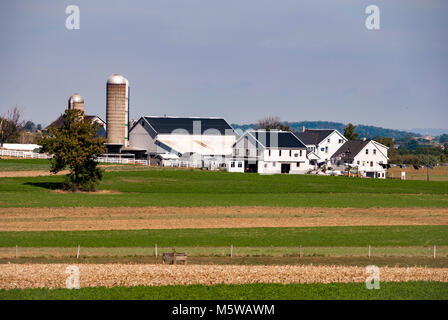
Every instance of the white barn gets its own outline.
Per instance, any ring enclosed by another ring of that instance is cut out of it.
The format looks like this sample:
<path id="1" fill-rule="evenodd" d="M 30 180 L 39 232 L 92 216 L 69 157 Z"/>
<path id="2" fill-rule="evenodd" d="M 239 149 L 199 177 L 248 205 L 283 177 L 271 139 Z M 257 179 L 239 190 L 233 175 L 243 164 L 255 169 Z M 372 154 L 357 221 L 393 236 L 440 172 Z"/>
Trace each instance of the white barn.
<path id="1" fill-rule="evenodd" d="M 225 167 L 227 157 L 231 156 L 232 152 L 232 145 L 236 142 L 237 135 L 231 126 L 222 118 L 170 117 L 166 117 L 145 116 L 136 121 L 130 130 L 129 135 L 130 147 L 146 150 L 146 155 L 152 163 L 166 163 L 173 166 L 178 156 L 178 165 L 193 167 L 207 167 L 213 169 L 220 167 Z M 175 157 L 166 155 L 172 153 Z"/>

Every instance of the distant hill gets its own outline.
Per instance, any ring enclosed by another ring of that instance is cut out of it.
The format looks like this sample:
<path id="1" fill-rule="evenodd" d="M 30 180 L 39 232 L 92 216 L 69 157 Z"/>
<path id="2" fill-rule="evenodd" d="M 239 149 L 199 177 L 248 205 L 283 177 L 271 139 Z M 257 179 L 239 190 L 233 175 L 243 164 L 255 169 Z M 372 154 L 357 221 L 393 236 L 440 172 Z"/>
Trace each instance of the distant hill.
<path id="1" fill-rule="evenodd" d="M 419 134 L 424 135 L 439 136 L 443 134 L 448 134 L 448 129 L 430 128 L 414 128 L 416 129 L 411 129 L 411 131 Z"/>
<path id="2" fill-rule="evenodd" d="M 364 137 L 368 139 L 373 139 L 379 137 L 390 137 L 394 139 L 402 139 L 408 135 L 417 136 L 421 136 L 421 134 L 404 131 L 379 127 L 363 125 L 356 125 L 355 133 L 358 133 L 360 138 Z M 344 129 L 347 125 L 343 123 L 336 122 L 320 121 L 302 121 L 300 122 L 285 122 L 286 125 L 290 126 L 292 130 L 297 132 L 301 132 L 304 125 L 307 129 L 335 129 L 343 133 Z M 256 127 L 256 124 L 246 124 L 240 125 L 236 124 L 232 124 L 233 129 L 240 129 L 243 131 Z"/>

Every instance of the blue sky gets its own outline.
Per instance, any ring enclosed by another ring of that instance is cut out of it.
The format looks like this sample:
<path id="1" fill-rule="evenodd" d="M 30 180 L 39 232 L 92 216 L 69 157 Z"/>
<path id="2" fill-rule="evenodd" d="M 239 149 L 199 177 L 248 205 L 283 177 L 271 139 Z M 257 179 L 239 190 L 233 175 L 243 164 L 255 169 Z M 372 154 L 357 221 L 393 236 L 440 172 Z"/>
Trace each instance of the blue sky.
<path id="1" fill-rule="evenodd" d="M 0 8 L 0 68 L 0 115 L 16 104 L 23 109 L 25 118 L 46 125 L 64 111 L 70 95 L 77 92 L 85 98 L 87 114 L 97 114 L 105 120 L 105 89 L 107 77 L 113 73 L 123 74 L 131 82 L 131 119 L 146 115 L 203 116 L 221 116 L 233 123 L 250 123 L 268 115 L 276 115 L 287 121 L 318 120 L 349 122 L 403 129 L 420 128 L 448 128 L 448 1 L 312 0 L 236 0 L 64 1 L 1 1 Z M 365 7 L 376 4 L 381 10 L 381 30 L 370 31 L 365 28 Z M 80 30 L 66 30 L 65 25 L 65 7 L 72 4 L 78 5 L 81 13 Z"/>

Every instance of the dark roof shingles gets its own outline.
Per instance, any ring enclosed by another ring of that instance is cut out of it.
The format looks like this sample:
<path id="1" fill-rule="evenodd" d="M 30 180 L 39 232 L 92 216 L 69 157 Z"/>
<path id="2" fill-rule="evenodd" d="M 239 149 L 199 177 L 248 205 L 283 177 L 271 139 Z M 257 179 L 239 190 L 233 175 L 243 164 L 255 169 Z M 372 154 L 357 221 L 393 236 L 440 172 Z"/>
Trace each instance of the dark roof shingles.
<path id="1" fill-rule="evenodd" d="M 255 138 L 257 140 L 263 145 L 268 148 L 274 147 L 283 148 L 306 148 L 306 146 L 299 140 L 297 138 L 292 132 L 272 131 L 253 131 L 249 133 L 251 133 Z"/>
<path id="2" fill-rule="evenodd" d="M 325 129 L 320 130 L 310 129 L 306 129 L 306 131 L 305 132 L 301 132 L 296 134 L 300 141 L 307 145 L 317 145 L 333 132 L 335 130 L 323 130 Z"/>
<path id="3" fill-rule="evenodd" d="M 332 156 L 332 157 L 336 157 L 341 156 L 345 158 L 348 151 L 349 155 L 349 160 L 351 160 L 372 140 L 364 140 L 366 141 L 360 140 L 349 140 L 335 152 Z"/>
<path id="4" fill-rule="evenodd" d="M 207 134 L 217 134 L 216 130 L 222 135 L 229 134 L 229 132 L 234 133 L 233 129 L 224 119 L 220 118 L 183 118 L 161 117 L 145 117 L 146 121 L 151 125 L 158 134 L 170 134 L 177 130 L 186 130 L 189 134 L 193 134 L 193 125 L 194 121 L 199 121 L 200 123 L 201 134 L 208 130 Z"/>

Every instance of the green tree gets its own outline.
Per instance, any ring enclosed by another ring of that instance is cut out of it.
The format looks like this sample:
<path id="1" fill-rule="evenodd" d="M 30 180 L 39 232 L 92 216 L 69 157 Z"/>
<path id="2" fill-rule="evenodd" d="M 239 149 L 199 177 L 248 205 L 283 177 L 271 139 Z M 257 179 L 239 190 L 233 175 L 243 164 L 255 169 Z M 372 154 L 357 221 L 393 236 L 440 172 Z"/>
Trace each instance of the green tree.
<path id="1" fill-rule="evenodd" d="M 444 143 L 448 142 L 448 134 L 442 134 L 439 138 L 439 142 L 443 144 Z"/>
<path id="2" fill-rule="evenodd" d="M 398 151 L 395 147 L 394 142 L 392 138 L 384 137 L 379 137 L 374 140 L 388 147 L 388 155 L 389 161 L 390 163 L 394 163 L 396 164 L 401 162 L 401 158 Z"/>
<path id="3" fill-rule="evenodd" d="M 356 140 L 358 136 L 358 134 L 354 132 L 356 127 L 356 126 L 352 125 L 354 124 L 349 123 L 347 127 L 344 130 L 344 136 L 349 140 Z"/>
<path id="4" fill-rule="evenodd" d="M 27 121 L 24 125 L 23 129 L 28 132 L 36 132 L 37 129 L 35 124 L 31 121 Z"/>
<path id="5" fill-rule="evenodd" d="M 419 145 L 417 141 L 415 140 L 410 140 L 407 144 L 406 146 L 408 150 L 415 151 L 417 149 Z"/>
<path id="6" fill-rule="evenodd" d="M 66 177 L 64 184 L 64 189 L 74 191 L 80 190 L 85 191 L 94 191 L 96 186 L 102 178 L 103 173 L 101 169 L 97 167 L 98 163 L 95 159 L 105 152 L 105 139 L 102 137 L 96 137 L 97 131 L 100 125 L 85 118 L 83 112 L 79 110 L 66 110 L 64 116 L 64 122 L 62 126 L 58 128 L 51 126 L 48 131 L 41 136 L 38 143 L 42 146 L 42 151 L 53 155 L 51 162 L 51 172 L 56 173 L 68 167 L 70 172 Z"/>

